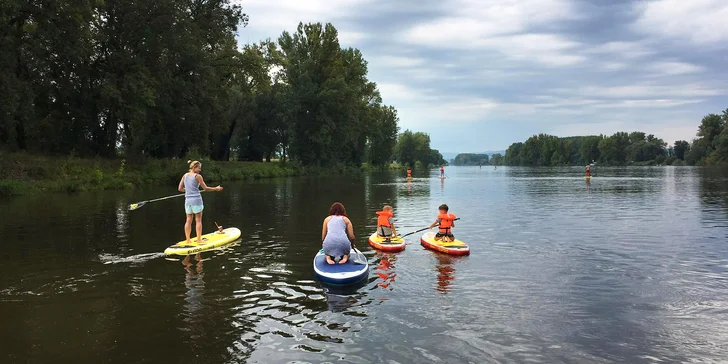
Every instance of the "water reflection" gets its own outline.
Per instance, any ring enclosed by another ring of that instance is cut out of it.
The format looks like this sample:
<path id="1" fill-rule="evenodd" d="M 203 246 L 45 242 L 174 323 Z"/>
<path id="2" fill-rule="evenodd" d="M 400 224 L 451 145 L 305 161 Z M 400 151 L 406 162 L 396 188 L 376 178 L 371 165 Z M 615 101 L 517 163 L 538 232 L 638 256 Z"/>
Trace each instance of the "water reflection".
<path id="1" fill-rule="evenodd" d="M 726 357 L 725 298 L 728 293 L 728 178 L 725 171 L 702 168 L 601 168 L 593 186 L 583 181 L 583 168 L 504 168 L 498 170 L 452 167 L 447 187 L 423 173 L 409 183 L 393 172 L 361 177 L 296 178 L 227 184 L 225 193 L 206 196 L 207 231 L 214 229 L 213 221 L 243 230 L 242 243 L 224 251 L 179 258 L 171 263 L 159 257 L 163 248 L 181 239 L 180 201 L 158 202 L 131 213 L 124 210 L 126 203 L 166 195 L 169 188 L 114 192 L 28 196 L 0 203 L 1 211 L 13 211 L 0 221 L 6 286 L 0 286 L 5 330 L 0 329 L 0 363 L 68 361 L 89 362 L 174 362 L 203 355 L 208 362 L 483 362 L 563 362 L 576 363 L 719 362 Z M 320 246 L 321 221 L 333 200 L 344 201 L 355 223 L 357 242 L 372 263 L 372 277 L 347 290 L 320 285 L 313 277 L 311 259 Z M 397 227 L 403 234 L 430 224 L 441 202 L 447 202 L 468 224 L 458 225 L 458 237 L 471 244 L 474 254 L 469 258 L 452 257 L 410 245 L 402 253 L 384 254 L 366 249 L 366 236 L 374 231 L 375 212 L 385 204 L 394 205 Z"/>
<path id="2" fill-rule="evenodd" d="M 395 254 L 378 252 L 379 258 L 379 262 L 376 266 L 375 270 L 377 277 L 377 286 L 384 289 L 391 291 L 393 290 L 392 283 L 394 283 L 397 275 L 394 268 L 394 264 L 397 260 L 397 255 Z"/>
<path id="3" fill-rule="evenodd" d="M 326 298 L 328 310 L 332 312 L 343 312 L 348 310 L 359 303 L 365 296 L 365 293 L 358 291 L 368 284 L 368 280 L 365 279 L 355 284 L 343 286 L 332 285 L 321 282 L 322 287 Z"/>
<path id="4" fill-rule="evenodd" d="M 200 325 L 202 316 L 197 312 L 204 308 L 203 299 L 205 287 L 203 268 L 203 261 L 200 252 L 193 257 L 188 254 L 181 262 L 186 272 L 184 283 L 186 290 L 184 294 L 185 307 L 185 314 L 186 330 L 191 333 L 190 339 L 194 340 L 203 338 L 204 333 Z M 193 259 L 196 263 L 192 263 Z"/>
<path id="5" fill-rule="evenodd" d="M 451 285 L 455 279 L 455 275 L 454 260 L 458 258 L 445 254 L 433 252 L 437 262 L 435 269 L 437 272 L 437 283 L 436 290 L 441 293 L 445 294 L 451 291 L 452 289 Z"/>

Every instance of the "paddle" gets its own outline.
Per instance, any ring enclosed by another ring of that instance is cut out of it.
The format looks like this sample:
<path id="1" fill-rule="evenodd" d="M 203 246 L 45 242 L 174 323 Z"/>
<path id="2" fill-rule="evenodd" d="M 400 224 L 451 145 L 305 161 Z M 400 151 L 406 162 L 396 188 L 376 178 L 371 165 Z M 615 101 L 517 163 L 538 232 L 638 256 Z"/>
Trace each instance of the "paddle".
<path id="1" fill-rule="evenodd" d="M 133 203 L 128 206 L 128 210 L 131 211 L 138 209 L 142 207 L 146 204 L 149 203 L 168 199 L 178 197 L 185 196 L 184 192 L 183 194 L 173 195 L 155 199 L 142 201 L 141 202 Z M 204 193 L 204 190 L 199 191 Z"/>
<path id="2" fill-rule="evenodd" d="M 399 236 L 399 238 L 403 238 L 406 236 L 408 236 L 422 231 L 430 229 L 429 225 L 428 227 L 423 228 L 416 231 L 411 232 L 403 235 Z M 456 221 L 460 219 L 461 218 L 457 218 L 452 221 Z M 437 226 L 436 224 L 435 226 Z"/>
<path id="3" fill-rule="evenodd" d="M 351 248 L 354 249 L 355 253 L 357 253 L 352 256 L 350 256 L 351 261 L 355 264 L 367 264 L 367 261 L 365 256 L 355 247 L 355 243 L 351 240 Z"/>
<path id="4" fill-rule="evenodd" d="M 367 261 L 365 256 L 356 248 L 354 248 L 354 251 L 357 253 L 352 256 L 351 258 L 353 263 L 356 264 L 360 264 L 362 265 L 367 264 Z"/>

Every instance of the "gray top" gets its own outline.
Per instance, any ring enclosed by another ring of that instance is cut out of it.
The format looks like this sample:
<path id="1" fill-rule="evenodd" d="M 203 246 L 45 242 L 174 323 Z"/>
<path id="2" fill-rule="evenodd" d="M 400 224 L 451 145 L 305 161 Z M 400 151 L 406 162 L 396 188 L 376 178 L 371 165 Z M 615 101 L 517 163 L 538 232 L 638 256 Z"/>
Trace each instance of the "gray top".
<path id="1" fill-rule="evenodd" d="M 196 173 L 192 176 L 189 176 L 189 174 L 185 174 L 184 178 L 185 196 L 185 206 L 199 206 L 203 205 L 203 203 L 199 187 L 200 186 L 196 179 L 197 174 Z"/>

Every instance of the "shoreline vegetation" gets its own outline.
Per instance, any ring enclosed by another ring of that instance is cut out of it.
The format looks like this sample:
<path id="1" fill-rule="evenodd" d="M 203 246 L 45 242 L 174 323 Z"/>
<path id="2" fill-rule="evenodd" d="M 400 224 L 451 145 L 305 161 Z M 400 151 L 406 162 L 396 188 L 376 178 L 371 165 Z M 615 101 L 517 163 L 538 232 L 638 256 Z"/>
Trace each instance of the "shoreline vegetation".
<path id="1" fill-rule="evenodd" d="M 4 198 L 46 192 L 62 192 L 71 193 L 87 191 L 132 189 L 153 184 L 167 184 L 174 186 L 186 169 L 185 159 L 149 159 L 143 162 L 131 163 L 123 159 L 63 157 L 40 156 L 21 153 L 0 153 L 0 167 L 5 173 L 4 178 L 0 180 L 0 196 Z M 348 174 L 353 175 L 370 171 L 379 171 L 405 168 L 395 162 L 387 166 L 374 167 L 366 164 L 357 167 L 341 164 L 329 167 L 311 166 L 304 166 L 297 163 L 276 161 L 267 162 L 203 160 L 203 174 L 208 184 L 296 176 L 317 176 L 337 174 Z"/>
<path id="2" fill-rule="evenodd" d="M 582 165 L 596 162 L 601 165 L 629 165 L 640 166 L 663 165 L 696 165 L 701 166 L 728 165 L 728 108 L 720 114 L 709 114 L 702 118 L 696 137 L 692 142 L 678 140 L 671 146 L 653 135 L 647 135 L 642 132 L 618 132 L 610 136 L 600 135 L 561 137 L 545 134 L 534 135 L 525 141 L 511 144 L 506 151 L 504 159 L 506 165 L 527 166 L 549 166 Z"/>
<path id="3" fill-rule="evenodd" d="M 394 160 L 403 165 L 422 166 L 446 164 L 439 152 L 430 148 L 430 137 L 425 133 L 406 130 L 400 133 L 398 111 L 385 103 L 376 83 L 368 79 L 368 63 L 359 49 L 340 46 L 337 29 L 330 23 L 299 23 L 293 31 L 283 31 L 277 39 L 242 45 L 236 41 L 250 20 L 239 3 L 228 0 L 213 2 L 140 2 L 125 0 L 110 2 L 80 2 L 76 1 L 28 2 L 12 0 L 7 12 L 1 15 L 7 31 L 0 39 L 0 63 L 4 72 L 0 73 L 0 153 L 6 153 L 3 165 L 11 176 L 1 176 L 3 195 L 14 195 L 25 190 L 70 191 L 81 189 L 127 188 L 150 182 L 166 183 L 186 169 L 178 160 L 202 160 L 207 180 L 229 180 L 318 173 L 347 173 L 365 168 L 388 168 Z M 262 163 L 278 159 L 282 163 Z"/>

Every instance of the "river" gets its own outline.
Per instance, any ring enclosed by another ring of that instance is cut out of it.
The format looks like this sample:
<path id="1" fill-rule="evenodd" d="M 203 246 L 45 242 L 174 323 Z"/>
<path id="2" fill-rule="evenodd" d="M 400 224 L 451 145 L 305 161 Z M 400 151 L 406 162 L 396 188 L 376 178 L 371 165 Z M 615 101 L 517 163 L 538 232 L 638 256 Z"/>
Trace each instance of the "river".
<path id="1" fill-rule="evenodd" d="M 597 168 L 589 184 L 582 178 L 583 168 L 482 167 L 446 167 L 447 180 L 436 179 L 438 171 L 420 171 L 410 183 L 393 172 L 351 177 L 302 177 L 224 184 L 224 192 L 205 193 L 204 231 L 213 231 L 214 223 L 241 228 L 243 241 L 224 249 L 187 258 L 162 256 L 164 248 L 183 238 L 183 198 L 152 203 L 134 211 L 126 211 L 128 203 L 177 193 L 174 185 L 131 191 L 36 195 L 0 201 L 0 251 L 3 272 L 0 276 L 0 363 L 74 362 L 79 363 L 239 363 L 331 362 L 374 363 L 624 363 L 718 362 L 728 358 L 728 172 L 690 167 Z M 345 291 L 323 289 L 312 273 L 312 258 L 320 247 L 321 222 L 333 201 L 343 202 L 355 227 L 357 244 L 371 263 L 370 277 L 363 286 Z M 409 246 L 401 253 L 385 254 L 370 249 L 365 238 L 375 230 L 376 211 L 386 204 L 393 205 L 398 232 L 406 234 L 434 222 L 439 204 L 447 203 L 459 219 L 453 233 L 471 246 L 471 256 L 453 257 L 423 249 L 416 234 L 408 237 Z"/>

